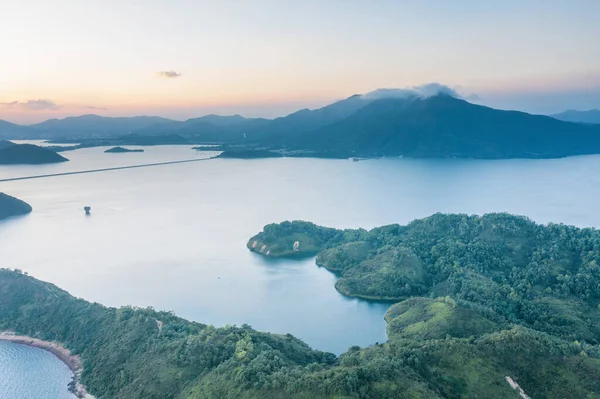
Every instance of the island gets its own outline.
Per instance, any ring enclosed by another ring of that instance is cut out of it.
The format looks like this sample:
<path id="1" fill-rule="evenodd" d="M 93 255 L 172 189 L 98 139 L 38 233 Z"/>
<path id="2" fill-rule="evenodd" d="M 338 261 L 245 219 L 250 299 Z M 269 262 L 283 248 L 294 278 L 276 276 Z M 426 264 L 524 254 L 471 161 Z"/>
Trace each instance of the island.
<path id="1" fill-rule="evenodd" d="M 38 146 L 30 144 L 15 144 L 9 141 L 0 142 L 0 165 L 33 164 L 43 164 L 56 163 L 68 161 L 68 159 L 51 150 Z"/>
<path id="2" fill-rule="evenodd" d="M 323 398 L 500 398 L 553 397 L 596 398 L 600 392 L 600 231 L 561 225 L 539 225 L 523 217 L 504 214 L 477 216 L 437 214 L 408 224 L 384 226 L 370 230 L 324 228 L 308 222 L 287 222 L 269 225 L 247 243 L 251 250 L 267 258 L 317 256 L 317 263 L 341 276 L 336 288 L 345 295 L 389 301 L 390 307 L 386 315 L 388 341 L 363 348 L 354 346 L 340 356 L 314 350 L 293 336 L 256 331 L 248 325 L 216 327 L 183 319 L 169 312 L 137 307 L 109 308 L 77 298 L 51 284 L 40 281 L 18 270 L 0 269 L 0 331 L 59 344 L 83 362 L 80 382 L 97 398 Z"/>
<path id="3" fill-rule="evenodd" d="M 32 207 L 25 202 L 13 197 L 6 194 L 0 192 L 0 220 L 10 217 L 28 214 L 32 211 Z"/>
<path id="4" fill-rule="evenodd" d="M 118 146 L 106 150 L 103 152 L 108 153 L 139 153 L 144 152 L 144 149 L 129 149 L 122 147 Z"/>

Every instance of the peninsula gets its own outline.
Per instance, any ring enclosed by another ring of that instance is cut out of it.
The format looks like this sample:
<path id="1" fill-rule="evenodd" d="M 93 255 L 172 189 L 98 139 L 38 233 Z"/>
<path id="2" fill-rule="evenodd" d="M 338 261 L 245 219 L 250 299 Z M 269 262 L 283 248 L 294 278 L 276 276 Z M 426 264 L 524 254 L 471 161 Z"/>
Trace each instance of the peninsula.
<path id="1" fill-rule="evenodd" d="M 318 226 L 313 223 L 298 221 L 267 225 L 262 232 L 250 239 L 247 245 L 250 250 L 270 258 L 315 255 L 317 264 L 337 273 L 341 277 L 334 286 L 344 295 L 366 299 L 400 301 L 416 296 L 437 297 L 447 296 L 479 309 L 488 309 L 495 317 L 569 340 L 582 340 L 596 346 L 600 341 L 600 231 L 561 225 L 539 225 L 524 217 L 500 213 L 477 216 L 436 214 L 430 217 L 414 221 L 405 226 L 391 225 L 369 230 L 340 230 Z"/>
<path id="2" fill-rule="evenodd" d="M 3 193 L 0 193 L 0 220 L 10 217 L 28 214 L 32 211 L 32 207 L 28 204 L 18 199 Z"/>
<path id="3" fill-rule="evenodd" d="M 15 144 L 9 141 L 0 142 L 0 165 L 31 164 L 41 164 L 56 163 L 68 161 L 68 159 L 51 150 L 38 146 L 30 144 Z"/>

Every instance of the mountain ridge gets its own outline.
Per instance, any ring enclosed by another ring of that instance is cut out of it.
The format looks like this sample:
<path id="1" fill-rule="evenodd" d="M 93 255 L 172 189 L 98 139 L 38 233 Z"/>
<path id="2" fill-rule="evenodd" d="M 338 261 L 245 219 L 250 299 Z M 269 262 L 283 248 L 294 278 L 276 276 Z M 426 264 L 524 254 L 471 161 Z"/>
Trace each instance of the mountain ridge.
<path id="1" fill-rule="evenodd" d="M 549 115 L 556 119 L 568 122 L 585 123 L 596 124 L 600 124 L 600 109 L 592 109 L 585 111 L 571 110 L 567 110 L 557 114 Z"/>
<path id="2" fill-rule="evenodd" d="M 418 158 L 476 158 L 491 159 L 514 158 L 554 158 L 577 155 L 600 154 L 600 125 L 587 124 L 564 121 L 549 116 L 529 114 L 525 112 L 500 110 L 468 102 L 451 90 L 440 85 L 428 85 L 413 89 L 381 89 L 362 95 L 357 94 L 316 109 L 303 109 L 275 119 L 245 118 L 240 115 L 219 116 L 213 114 L 180 122 L 157 117 L 108 118 L 92 115 L 48 121 L 29 127 L 38 136 L 53 131 L 52 135 L 60 135 L 59 130 L 51 130 L 54 125 L 72 125 L 64 132 L 70 141 L 77 142 L 76 136 L 88 135 L 86 146 L 99 145 L 101 138 L 104 145 L 188 144 L 218 144 L 248 149 L 276 150 L 288 156 L 355 157 L 404 156 Z M 99 126 L 85 130 L 76 126 L 89 124 L 90 119 Z M 98 133 L 107 131 L 107 126 L 112 126 L 110 135 Z M 12 130 L 19 129 L 14 125 L 6 125 Z M 134 121 L 138 128 L 131 128 Z"/>

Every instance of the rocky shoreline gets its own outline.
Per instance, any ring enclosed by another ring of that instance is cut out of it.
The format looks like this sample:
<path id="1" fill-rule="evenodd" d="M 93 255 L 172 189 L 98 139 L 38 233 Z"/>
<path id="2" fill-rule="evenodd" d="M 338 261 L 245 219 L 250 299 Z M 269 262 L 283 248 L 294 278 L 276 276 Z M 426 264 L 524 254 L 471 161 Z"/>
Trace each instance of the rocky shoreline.
<path id="1" fill-rule="evenodd" d="M 68 349 L 56 343 L 42 340 L 22 335 L 18 335 L 11 331 L 2 331 L 0 334 L 0 340 L 5 341 L 9 341 L 15 343 L 43 349 L 53 354 L 69 367 L 69 368 L 73 373 L 73 379 L 69 385 L 69 390 L 77 397 L 81 399 L 94 399 L 93 395 L 90 395 L 80 381 L 81 374 L 83 369 L 81 360 L 77 355 L 72 355 Z"/>

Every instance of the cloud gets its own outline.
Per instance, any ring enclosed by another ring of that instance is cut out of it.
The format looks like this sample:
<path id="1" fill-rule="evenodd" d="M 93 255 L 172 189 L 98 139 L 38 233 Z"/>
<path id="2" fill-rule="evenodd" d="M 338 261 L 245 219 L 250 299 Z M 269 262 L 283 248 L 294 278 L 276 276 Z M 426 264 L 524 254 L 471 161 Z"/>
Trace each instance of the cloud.
<path id="1" fill-rule="evenodd" d="M 92 110 L 104 110 L 102 111 L 108 110 L 108 108 L 92 106 L 87 106 L 84 108 Z"/>
<path id="2" fill-rule="evenodd" d="M 0 103 L 0 107 L 7 108 L 18 108 L 26 110 L 36 111 L 47 110 L 56 110 L 60 108 L 54 101 L 47 99 L 38 99 L 36 100 L 28 100 L 24 102 L 16 101 Z"/>
<path id="3" fill-rule="evenodd" d="M 431 83 L 423 85 L 400 89 L 386 88 L 373 91 L 362 95 L 361 97 L 366 100 L 375 100 L 385 98 L 412 98 L 410 97 L 426 98 L 441 94 L 446 94 L 458 98 L 463 98 L 453 89 L 439 83 Z"/>
<path id="4" fill-rule="evenodd" d="M 160 71 L 156 73 L 157 75 L 157 76 L 165 78 L 177 78 L 181 76 L 182 74 L 178 72 L 171 70 L 169 71 Z"/>

